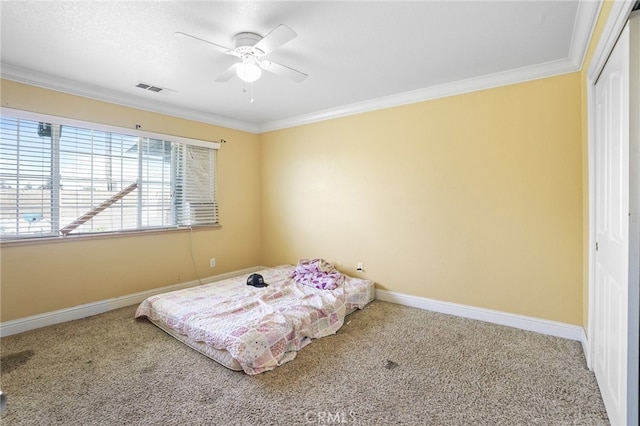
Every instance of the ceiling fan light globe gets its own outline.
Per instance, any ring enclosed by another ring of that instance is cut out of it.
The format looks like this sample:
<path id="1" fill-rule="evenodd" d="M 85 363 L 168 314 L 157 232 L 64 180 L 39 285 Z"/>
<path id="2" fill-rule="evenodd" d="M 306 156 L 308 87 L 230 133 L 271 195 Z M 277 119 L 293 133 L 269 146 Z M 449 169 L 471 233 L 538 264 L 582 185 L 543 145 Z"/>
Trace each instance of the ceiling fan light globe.
<path id="1" fill-rule="evenodd" d="M 244 61 L 237 67 L 236 72 L 237 76 L 243 81 L 249 83 L 253 82 L 259 79 L 262 73 L 261 69 L 258 65 L 253 62 L 248 61 Z"/>

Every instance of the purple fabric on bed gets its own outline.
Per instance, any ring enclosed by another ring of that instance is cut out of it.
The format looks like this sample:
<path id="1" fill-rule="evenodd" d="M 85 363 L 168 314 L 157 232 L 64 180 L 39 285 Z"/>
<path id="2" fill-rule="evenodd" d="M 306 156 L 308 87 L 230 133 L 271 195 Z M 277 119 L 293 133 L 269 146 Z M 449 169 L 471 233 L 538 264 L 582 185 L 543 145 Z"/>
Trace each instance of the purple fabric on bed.
<path id="1" fill-rule="evenodd" d="M 323 259 L 301 259 L 298 263 L 291 275 L 291 277 L 295 282 L 318 289 L 331 290 L 335 289 L 344 282 L 345 276 L 341 273 L 332 265 Z"/>

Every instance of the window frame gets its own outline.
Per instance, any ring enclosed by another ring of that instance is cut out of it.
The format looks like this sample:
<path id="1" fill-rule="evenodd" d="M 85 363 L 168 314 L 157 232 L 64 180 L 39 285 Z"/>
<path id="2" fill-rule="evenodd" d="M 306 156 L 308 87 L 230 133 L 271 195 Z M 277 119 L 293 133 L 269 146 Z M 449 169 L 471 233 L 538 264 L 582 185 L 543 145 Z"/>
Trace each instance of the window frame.
<path id="1" fill-rule="evenodd" d="M 219 150 L 223 141 L 210 141 L 141 130 L 140 125 L 136 124 L 134 129 L 106 124 L 63 117 L 3 107 L 0 107 L 0 116 L 14 119 L 50 123 L 61 126 L 68 126 L 95 131 L 111 133 L 149 139 L 161 140 L 180 143 L 184 145 Z M 137 234 L 152 234 L 199 229 L 221 229 L 219 218 L 217 224 L 210 224 L 174 225 L 99 232 L 82 233 L 74 234 L 44 235 L 0 237 L 0 245 L 13 245 L 83 239 L 95 239 L 108 237 L 129 236 Z M 215 199 L 219 212 L 219 197 L 217 188 L 218 161 L 216 160 L 213 171 Z"/>

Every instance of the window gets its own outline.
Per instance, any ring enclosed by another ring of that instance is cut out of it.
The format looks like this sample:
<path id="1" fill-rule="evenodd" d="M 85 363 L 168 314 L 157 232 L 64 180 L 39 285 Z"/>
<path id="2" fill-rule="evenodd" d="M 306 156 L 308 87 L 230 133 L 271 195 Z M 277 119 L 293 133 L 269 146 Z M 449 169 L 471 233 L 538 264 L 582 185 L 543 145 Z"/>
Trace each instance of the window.
<path id="1" fill-rule="evenodd" d="M 216 197 L 216 161 L 218 144 L 81 123 L 68 124 L 66 120 L 58 120 L 47 117 L 43 120 L 2 115 L 0 126 L 0 235 L 3 239 L 63 236 L 218 224 L 218 205 Z"/>

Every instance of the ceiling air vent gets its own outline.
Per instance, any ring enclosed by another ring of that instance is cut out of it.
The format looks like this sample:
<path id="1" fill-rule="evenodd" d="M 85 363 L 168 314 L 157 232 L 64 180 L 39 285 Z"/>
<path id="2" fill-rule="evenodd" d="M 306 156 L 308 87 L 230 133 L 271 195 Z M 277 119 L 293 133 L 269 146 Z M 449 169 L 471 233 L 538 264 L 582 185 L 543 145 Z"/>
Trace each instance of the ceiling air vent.
<path id="1" fill-rule="evenodd" d="M 142 89 L 151 91 L 156 92 L 160 92 L 164 90 L 163 88 L 156 86 L 155 86 L 140 82 L 135 86 Z"/>

